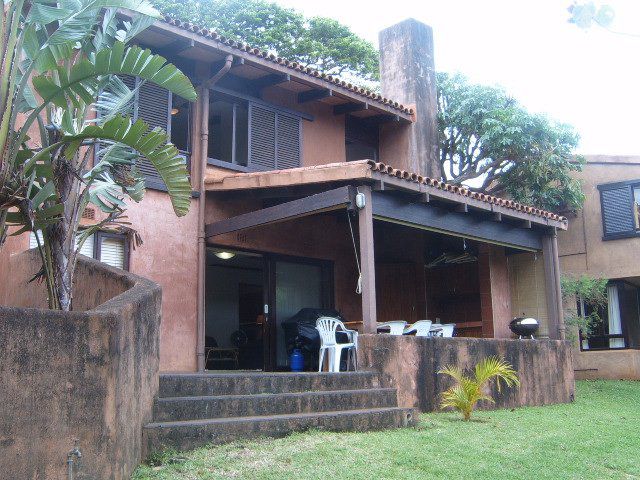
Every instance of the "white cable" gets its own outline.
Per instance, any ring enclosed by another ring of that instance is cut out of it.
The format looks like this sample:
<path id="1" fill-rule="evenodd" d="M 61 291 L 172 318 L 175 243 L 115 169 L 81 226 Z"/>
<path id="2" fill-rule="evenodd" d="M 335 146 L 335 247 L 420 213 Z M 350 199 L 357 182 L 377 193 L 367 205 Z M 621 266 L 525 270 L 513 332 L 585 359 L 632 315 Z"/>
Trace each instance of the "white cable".
<path id="1" fill-rule="evenodd" d="M 362 294 L 362 276 L 360 264 L 353 229 L 350 215 L 348 210 L 346 211 L 347 215 L 348 221 L 354 252 L 355 257 L 359 276 L 357 281 L 356 292 L 358 295 Z"/>

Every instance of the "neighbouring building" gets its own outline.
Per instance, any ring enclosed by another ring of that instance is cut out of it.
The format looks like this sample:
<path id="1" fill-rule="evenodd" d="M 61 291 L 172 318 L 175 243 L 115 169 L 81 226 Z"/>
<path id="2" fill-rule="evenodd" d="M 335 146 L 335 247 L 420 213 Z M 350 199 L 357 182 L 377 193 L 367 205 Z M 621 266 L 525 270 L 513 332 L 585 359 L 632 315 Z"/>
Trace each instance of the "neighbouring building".
<path id="1" fill-rule="evenodd" d="M 574 215 L 569 215 L 569 229 L 559 234 L 559 252 L 563 274 L 608 279 L 607 293 L 608 305 L 598 314 L 602 321 L 592 329 L 591 333 L 580 332 L 579 351 L 574 357 L 577 378 L 625 378 L 640 379 L 640 156 L 586 156 L 586 167 L 577 177 L 582 181 L 585 200 L 583 208 Z M 582 299 L 575 299 L 578 311 L 589 314 Z"/>
<path id="2" fill-rule="evenodd" d="M 176 218 L 161 180 L 145 167 L 148 190 L 142 203 L 129 205 L 128 218 L 145 242 L 134 250 L 121 235 L 104 231 L 86 244 L 83 253 L 158 282 L 163 288 L 160 370 L 185 372 L 206 369 L 286 369 L 288 360 L 283 324 L 303 307 L 338 309 L 350 325 L 370 334 L 376 331 L 376 321 L 429 319 L 456 324 L 457 336 L 511 338 L 508 323 L 515 316 L 533 316 L 541 321 L 540 336 L 562 340 L 564 333 L 556 232 L 567 229 L 567 220 L 559 215 L 442 183 L 437 158 L 435 79 L 431 28 L 411 19 L 380 33 L 382 94 L 375 93 L 181 21 L 167 18 L 141 33 L 136 41 L 180 66 L 198 88 L 198 99 L 194 104 L 145 83 L 137 92 L 135 115 L 169 131 L 173 142 L 184 154 L 194 188 L 188 216 Z M 589 262 L 563 248 L 565 266 L 605 272 L 614 279 L 633 278 L 633 250 L 638 238 L 598 243 Z M 0 255 L 0 269 L 8 271 L 11 253 L 28 249 L 34 236 L 11 237 Z M 604 270 L 610 260 L 603 250 L 610 245 L 620 246 L 614 270 Z M 587 223 L 600 242 L 600 216 L 594 212 Z M 101 212 L 88 207 L 83 220 L 87 224 L 99 220 Z M 601 181 L 621 182 L 622 176 L 597 174 Z M 582 239 L 578 227 L 566 235 Z M 622 296 L 631 282 L 618 284 Z M 605 198 L 619 190 L 601 190 Z M 635 234 L 638 219 L 628 224 Z M 132 87 L 138 80 L 125 78 Z"/>

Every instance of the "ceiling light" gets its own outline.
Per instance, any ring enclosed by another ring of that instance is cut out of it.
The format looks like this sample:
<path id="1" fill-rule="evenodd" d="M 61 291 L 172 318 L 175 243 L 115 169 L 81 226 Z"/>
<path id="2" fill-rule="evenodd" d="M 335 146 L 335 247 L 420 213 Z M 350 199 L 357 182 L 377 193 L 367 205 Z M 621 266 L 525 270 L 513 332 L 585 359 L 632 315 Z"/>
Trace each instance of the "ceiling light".
<path id="1" fill-rule="evenodd" d="M 216 257 L 217 257 L 224 260 L 228 260 L 234 257 L 235 257 L 236 254 L 231 252 L 224 251 L 220 251 L 214 253 Z"/>

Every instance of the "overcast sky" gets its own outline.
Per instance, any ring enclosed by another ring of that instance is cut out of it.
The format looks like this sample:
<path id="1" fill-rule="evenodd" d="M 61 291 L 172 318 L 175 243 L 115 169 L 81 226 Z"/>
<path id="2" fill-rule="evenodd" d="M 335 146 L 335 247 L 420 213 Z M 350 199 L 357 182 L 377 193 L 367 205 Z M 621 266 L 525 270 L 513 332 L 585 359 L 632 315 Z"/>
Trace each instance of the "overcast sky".
<path id="1" fill-rule="evenodd" d="M 377 44 L 377 31 L 411 16 L 432 26 L 434 31 L 436 69 L 440 71 L 460 71 L 478 83 L 499 84 L 529 109 L 575 126 L 581 135 L 581 154 L 640 154 L 640 36 L 617 35 L 596 27 L 586 32 L 567 22 L 570 0 L 387 0 L 383 2 L 351 0 L 275 0 L 280 4 L 295 8 L 308 16 L 317 15 L 333 17 L 350 26 L 354 32 Z M 640 35 L 640 0 L 607 0 L 616 12 L 616 19 L 610 28 Z"/>

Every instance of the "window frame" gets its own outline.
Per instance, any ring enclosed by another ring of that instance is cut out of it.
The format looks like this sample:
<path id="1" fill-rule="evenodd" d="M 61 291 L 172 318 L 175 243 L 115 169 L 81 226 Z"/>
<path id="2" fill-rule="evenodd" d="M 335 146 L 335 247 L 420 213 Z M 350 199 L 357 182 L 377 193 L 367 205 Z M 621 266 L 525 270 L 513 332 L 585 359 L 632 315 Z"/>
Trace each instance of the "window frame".
<path id="1" fill-rule="evenodd" d="M 122 239 L 124 248 L 123 265 L 123 270 L 129 271 L 130 255 L 130 243 L 126 234 L 108 231 L 98 230 L 94 236 L 94 259 L 100 262 L 102 239 L 108 238 L 115 239 Z"/>
<path id="2" fill-rule="evenodd" d="M 277 125 L 276 129 L 276 157 L 274 160 L 276 168 L 272 170 L 266 170 L 252 166 L 250 161 L 251 153 L 251 113 L 252 105 L 274 112 L 276 115 L 276 126 L 277 124 L 277 116 L 282 115 L 294 118 L 299 121 L 299 131 L 298 135 L 299 149 L 299 166 L 303 165 L 303 155 L 304 151 L 303 144 L 304 137 L 303 132 L 303 120 L 314 121 L 314 116 L 306 113 L 275 105 L 255 97 L 222 87 L 214 86 L 209 88 L 213 95 L 217 95 L 236 104 L 243 103 L 247 105 L 248 114 L 247 137 L 247 166 L 241 165 L 236 162 L 233 157 L 231 162 L 218 159 L 210 158 L 207 151 L 207 164 L 209 165 L 242 172 L 271 171 L 280 170 L 277 166 Z M 233 135 L 235 140 L 236 130 L 236 124 L 235 107 L 234 112 Z M 234 157 L 236 147 L 234 141 L 232 152 Z"/>
<path id="3" fill-rule="evenodd" d="M 628 187 L 628 193 L 631 198 L 631 210 L 629 213 L 633 221 L 634 225 L 636 225 L 635 196 L 635 188 L 640 189 L 640 179 L 633 180 L 628 180 L 620 182 L 616 182 L 596 185 L 600 195 L 601 220 L 603 233 L 602 240 L 605 241 L 640 237 L 640 228 L 636 227 L 634 231 L 630 231 L 611 234 L 606 234 L 605 219 L 605 209 L 602 192 L 617 189 L 624 187 Z"/>

